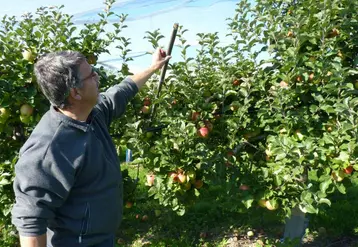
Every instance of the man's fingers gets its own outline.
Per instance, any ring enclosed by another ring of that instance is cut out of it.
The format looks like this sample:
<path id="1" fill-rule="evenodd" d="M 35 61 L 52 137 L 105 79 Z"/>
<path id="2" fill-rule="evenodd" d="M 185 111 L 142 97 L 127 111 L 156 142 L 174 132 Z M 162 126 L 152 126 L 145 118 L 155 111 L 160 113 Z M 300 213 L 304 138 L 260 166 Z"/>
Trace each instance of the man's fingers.
<path id="1" fill-rule="evenodd" d="M 171 56 L 166 56 L 164 61 L 166 62 L 172 58 Z"/>
<path id="2" fill-rule="evenodd" d="M 159 50 L 161 57 L 163 57 L 163 58 L 167 56 L 166 52 L 162 49 Z"/>

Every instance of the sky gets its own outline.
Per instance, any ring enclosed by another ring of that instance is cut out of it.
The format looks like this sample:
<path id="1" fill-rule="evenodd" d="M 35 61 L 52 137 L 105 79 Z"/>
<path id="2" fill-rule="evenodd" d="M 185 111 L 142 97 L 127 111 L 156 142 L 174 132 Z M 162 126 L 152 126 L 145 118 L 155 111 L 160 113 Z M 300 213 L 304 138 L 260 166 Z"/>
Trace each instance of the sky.
<path id="1" fill-rule="evenodd" d="M 226 19 L 234 16 L 236 5 L 239 0 L 117 0 L 113 6 L 112 11 L 118 14 L 124 13 L 128 15 L 126 22 L 128 28 L 123 31 L 121 35 L 131 39 L 131 45 L 128 47 L 132 50 L 130 54 L 135 60 L 129 63 L 129 68 L 134 73 L 145 68 L 150 65 L 151 57 L 147 52 L 152 50 L 151 44 L 143 38 L 146 34 L 145 31 L 153 31 L 157 29 L 166 37 L 160 43 L 165 49 L 167 48 L 174 23 L 178 23 L 189 30 L 185 35 L 186 40 L 192 46 L 189 51 L 190 56 L 194 55 L 197 47 L 197 33 L 209 33 L 218 32 L 222 45 L 228 43 L 227 32 L 228 28 Z M 73 15 L 73 22 L 80 28 L 86 23 L 92 22 L 98 20 L 98 13 L 102 12 L 105 6 L 102 0 L 88 0 L 84 1 L 68 0 L 14 0 L 10 1 L 2 1 L 2 6 L 0 10 L 0 18 L 4 15 L 11 15 L 20 16 L 26 12 L 35 12 L 38 7 L 45 6 L 53 6 L 64 5 L 63 12 Z M 122 62 L 119 58 L 119 50 L 112 49 L 110 54 L 104 54 L 99 57 L 99 64 L 117 68 L 121 67 Z M 172 54 L 172 62 L 180 61 L 179 49 L 174 46 Z"/>

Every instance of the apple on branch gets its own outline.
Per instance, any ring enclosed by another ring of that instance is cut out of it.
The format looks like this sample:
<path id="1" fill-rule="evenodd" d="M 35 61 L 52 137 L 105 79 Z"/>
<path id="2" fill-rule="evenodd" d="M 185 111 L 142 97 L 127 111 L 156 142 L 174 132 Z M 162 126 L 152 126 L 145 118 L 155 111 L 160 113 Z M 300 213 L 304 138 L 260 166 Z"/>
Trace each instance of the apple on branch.
<path id="1" fill-rule="evenodd" d="M 155 175 L 151 174 L 149 174 L 146 176 L 147 180 L 147 185 L 149 186 L 153 186 L 154 184 L 155 179 Z"/>
<path id="2" fill-rule="evenodd" d="M 141 108 L 141 112 L 144 114 L 149 114 L 150 110 L 150 107 L 145 105 Z"/>
<path id="3" fill-rule="evenodd" d="M 208 138 L 209 133 L 209 129 L 206 127 L 201 127 L 198 131 L 198 136 L 202 138 Z"/>
<path id="4" fill-rule="evenodd" d="M 28 117 L 32 115 L 33 113 L 33 107 L 31 105 L 27 104 L 23 104 L 20 109 L 20 112 L 21 116 Z"/>

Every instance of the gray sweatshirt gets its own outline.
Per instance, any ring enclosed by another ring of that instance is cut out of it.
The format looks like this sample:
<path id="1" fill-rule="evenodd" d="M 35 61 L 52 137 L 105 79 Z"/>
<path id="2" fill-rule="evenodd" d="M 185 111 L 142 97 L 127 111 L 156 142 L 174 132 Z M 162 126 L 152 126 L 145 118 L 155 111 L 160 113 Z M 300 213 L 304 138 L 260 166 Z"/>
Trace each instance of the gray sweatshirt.
<path id="1" fill-rule="evenodd" d="M 98 103 L 94 108 L 86 122 L 77 121 L 60 113 L 53 107 L 44 115 L 20 151 L 20 156 L 15 168 L 14 192 L 16 197 L 16 201 L 12 210 L 12 221 L 22 236 L 37 236 L 47 233 L 48 239 L 48 246 L 61 247 L 89 246 L 100 242 L 114 235 L 122 219 L 122 196 L 123 188 L 119 162 L 116 150 L 108 131 L 108 127 L 113 119 L 123 114 L 129 100 L 133 98 L 138 91 L 136 84 L 127 77 L 123 82 L 110 88 L 106 92 L 99 95 Z"/>

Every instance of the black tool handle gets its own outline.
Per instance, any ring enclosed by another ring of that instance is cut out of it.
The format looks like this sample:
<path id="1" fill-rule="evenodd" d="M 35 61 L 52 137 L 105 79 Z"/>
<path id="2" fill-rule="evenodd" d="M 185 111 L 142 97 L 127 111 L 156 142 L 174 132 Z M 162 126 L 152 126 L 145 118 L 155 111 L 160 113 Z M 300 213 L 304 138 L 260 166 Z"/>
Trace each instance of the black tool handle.
<path id="1" fill-rule="evenodd" d="M 176 23 L 173 25 L 173 29 L 171 37 L 167 51 L 167 55 L 170 56 L 174 45 L 175 40 L 179 25 L 180 24 Z M 158 87 L 157 94 L 156 98 L 158 99 L 159 97 L 163 82 L 164 82 L 165 78 L 166 71 L 168 66 L 169 60 L 163 65 L 161 72 L 160 79 Z M 151 114 L 150 121 L 151 123 L 153 119 L 156 111 L 156 104 L 153 104 Z"/>

